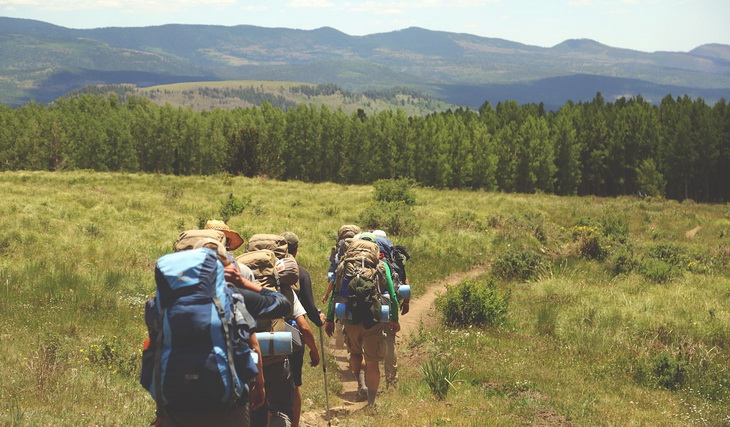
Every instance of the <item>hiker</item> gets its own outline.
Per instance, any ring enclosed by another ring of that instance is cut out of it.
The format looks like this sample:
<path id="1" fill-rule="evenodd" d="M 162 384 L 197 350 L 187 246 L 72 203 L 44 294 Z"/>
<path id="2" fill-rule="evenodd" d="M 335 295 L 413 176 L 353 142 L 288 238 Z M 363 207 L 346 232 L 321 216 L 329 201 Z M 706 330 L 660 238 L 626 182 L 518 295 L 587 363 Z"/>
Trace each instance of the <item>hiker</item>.
<path id="1" fill-rule="evenodd" d="M 380 380 L 380 369 L 379 364 L 385 357 L 387 351 L 384 330 L 387 326 L 395 334 L 401 329 L 398 320 L 398 301 L 386 267 L 379 259 L 379 249 L 376 243 L 376 237 L 371 233 L 363 233 L 359 239 L 354 239 L 350 244 L 336 271 L 334 289 L 330 296 L 325 326 L 326 334 L 331 337 L 334 332 L 335 312 L 346 306 L 346 315 L 343 319 L 345 340 L 349 353 L 350 368 L 358 382 L 358 399 L 367 399 L 368 407 L 374 407 Z M 382 304 L 389 308 L 387 318 L 381 320 Z M 387 302 L 380 299 L 387 294 Z M 345 301 L 338 304 L 336 300 Z"/>
<path id="2" fill-rule="evenodd" d="M 324 316 L 320 310 L 315 305 L 312 289 L 311 279 L 306 269 L 299 264 L 299 290 L 295 292 L 299 300 L 306 312 L 307 316 L 318 328 L 323 326 L 324 322 Z M 296 387 L 292 425 L 294 427 L 298 427 L 301 413 L 301 397 L 302 375 L 304 353 L 304 349 L 291 354 L 291 364 L 294 381 Z M 295 233 L 287 231 L 281 234 L 287 241 L 288 247 L 288 253 L 295 258 L 298 253 L 299 239 Z M 312 366 L 318 366 L 313 361 L 310 356 Z"/>
<path id="3" fill-rule="evenodd" d="M 284 295 L 267 291 L 255 292 L 261 287 L 243 278 L 225 249 L 225 237 L 221 230 L 190 230 L 179 235 L 174 247 L 175 251 L 187 253 L 187 258 L 165 256 L 159 259 L 156 265 L 157 296 L 147 301 L 145 308 L 145 320 L 148 330 L 148 338 L 143 355 L 141 382 L 153 395 L 158 403 L 156 425 L 187 426 L 250 426 L 250 408 L 261 406 L 266 395 L 260 346 L 252 332 L 256 319 L 280 316 L 292 309 Z M 244 383 L 234 382 L 225 387 L 233 387 L 221 401 L 211 395 L 209 399 L 200 399 L 200 393 L 206 393 L 213 383 L 203 381 L 211 372 L 205 357 L 211 345 L 222 346 L 214 354 L 224 354 L 228 362 L 212 370 L 222 376 L 221 366 L 227 366 L 225 372 Z M 218 308 L 221 328 L 211 327 L 214 323 L 197 323 L 206 320 L 206 311 L 210 322 L 211 310 L 204 304 L 200 306 L 202 310 L 194 308 L 202 301 L 200 291 L 192 293 L 184 289 L 202 289 L 206 286 L 215 286 L 217 297 L 212 300 Z M 194 252 L 205 249 L 216 256 L 222 271 L 216 275 L 204 273 L 215 266 L 209 262 L 198 267 L 183 263 L 188 259 L 205 259 L 206 252 Z M 189 282 L 179 285 L 179 269 L 186 272 L 185 279 Z M 201 339 L 200 331 L 210 330 L 211 337 Z M 181 338 L 187 343 L 182 346 L 176 344 Z M 160 360 L 160 352 L 167 355 Z M 249 354 L 252 350 L 258 357 Z"/>
<path id="4" fill-rule="evenodd" d="M 375 230 L 372 232 L 376 237 L 376 241 L 380 249 L 380 258 L 387 263 L 391 272 L 391 278 L 398 284 L 393 284 L 397 295 L 400 284 L 410 285 L 406 276 L 404 261 L 397 248 L 404 248 L 400 251 L 405 251 L 404 247 L 396 247 L 391 240 L 387 238 L 387 233 L 382 230 Z M 385 328 L 387 347 L 387 351 L 384 362 L 384 370 L 386 382 L 386 389 L 393 387 L 397 387 L 398 378 L 397 373 L 396 333 L 392 332 L 389 328 Z M 410 298 L 401 298 L 399 294 L 399 306 L 401 315 L 408 314 Z"/>
<path id="5" fill-rule="evenodd" d="M 330 266 L 328 270 L 328 286 L 322 299 L 322 303 L 327 304 L 334 286 L 335 271 L 345 250 L 347 243 L 357 235 L 361 233 L 361 228 L 356 225 L 347 224 L 342 226 L 338 229 L 337 238 L 335 244 L 331 250 L 329 258 Z M 344 345 L 344 336 L 342 323 L 340 319 L 336 320 L 337 325 L 335 333 L 336 338 L 335 343 L 336 348 L 342 348 Z"/>
<path id="6" fill-rule="evenodd" d="M 269 427 L 291 427 L 295 418 L 294 409 L 296 387 L 292 370 L 292 364 L 289 356 L 263 356 L 263 365 L 266 395 L 266 400 L 264 404 L 251 412 L 251 426 L 266 426 L 268 422 Z M 310 364 L 315 367 L 319 364 L 320 358 L 313 334 L 306 321 L 305 316 L 306 312 L 295 294 L 293 296 L 294 302 L 291 316 L 287 317 L 287 321 L 295 320 L 302 340 L 310 350 Z"/>

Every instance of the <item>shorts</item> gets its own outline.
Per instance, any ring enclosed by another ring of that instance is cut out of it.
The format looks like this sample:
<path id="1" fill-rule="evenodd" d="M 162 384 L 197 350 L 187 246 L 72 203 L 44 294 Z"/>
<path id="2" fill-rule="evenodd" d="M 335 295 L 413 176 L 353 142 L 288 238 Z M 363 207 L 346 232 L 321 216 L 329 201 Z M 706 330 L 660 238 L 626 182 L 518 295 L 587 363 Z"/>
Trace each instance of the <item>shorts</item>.
<path id="1" fill-rule="evenodd" d="M 292 375 L 294 382 L 295 386 L 299 387 L 302 386 L 302 374 L 304 354 L 304 349 L 293 353 L 289 356 L 291 368 Z"/>
<path id="2" fill-rule="evenodd" d="M 356 325 L 348 324 L 344 324 L 344 339 L 349 352 L 356 355 L 363 354 L 366 361 L 370 361 L 379 362 L 383 360 L 387 351 L 387 346 L 383 323 L 379 323 L 369 329 L 365 329 L 361 324 Z"/>

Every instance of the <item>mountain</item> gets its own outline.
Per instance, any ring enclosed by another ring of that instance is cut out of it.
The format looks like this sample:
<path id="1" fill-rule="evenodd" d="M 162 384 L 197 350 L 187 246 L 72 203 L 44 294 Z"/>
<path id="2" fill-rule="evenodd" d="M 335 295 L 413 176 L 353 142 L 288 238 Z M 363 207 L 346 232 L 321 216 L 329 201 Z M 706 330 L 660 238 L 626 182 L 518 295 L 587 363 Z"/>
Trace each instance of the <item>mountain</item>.
<path id="1" fill-rule="evenodd" d="M 0 17 L 0 103 L 15 106 L 31 101 L 49 102 L 61 95 L 90 84 L 130 83 L 141 87 L 178 82 L 229 80 L 282 80 L 312 83 L 333 83 L 349 90 L 385 89 L 397 86 L 407 87 L 458 105 L 477 107 L 487 101 L 495 104 L 508 98 L 523 102 L 541 102 L 556 108 L 569 99 L 576 102 L 592 99 L 598 91 L 608 100 L 623 96 L 641 95 L 654 103 L 667 95 L 701 97 L 711 104 L 722 98 L 730 99 L 730 45 L 705 44 L 689 52 L 645 52 L 615 48 L 587 39 L 568 40 L 549 48 L 537 47 L 501 39 L 429 30 L 414 27 L 392 32 L 359 36 L 351 36 L 331 28 L 304 30 L 250 26 L 176 25 L 121 28 L 71 29 L 33 20 Z"/>

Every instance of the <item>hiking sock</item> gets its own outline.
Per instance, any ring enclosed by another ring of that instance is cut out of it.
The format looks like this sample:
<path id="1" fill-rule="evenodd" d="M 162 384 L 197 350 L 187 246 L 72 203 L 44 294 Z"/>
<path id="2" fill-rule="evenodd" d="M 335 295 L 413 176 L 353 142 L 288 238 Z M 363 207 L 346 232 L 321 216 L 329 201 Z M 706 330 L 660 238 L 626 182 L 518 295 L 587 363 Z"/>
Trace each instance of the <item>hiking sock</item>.
<path id="1" fill-rule="evenodd" d="M 365 381 L 365 373 L 361 371 L 358 375 L 358 388 L 366 390 L 367 388 Z"/>

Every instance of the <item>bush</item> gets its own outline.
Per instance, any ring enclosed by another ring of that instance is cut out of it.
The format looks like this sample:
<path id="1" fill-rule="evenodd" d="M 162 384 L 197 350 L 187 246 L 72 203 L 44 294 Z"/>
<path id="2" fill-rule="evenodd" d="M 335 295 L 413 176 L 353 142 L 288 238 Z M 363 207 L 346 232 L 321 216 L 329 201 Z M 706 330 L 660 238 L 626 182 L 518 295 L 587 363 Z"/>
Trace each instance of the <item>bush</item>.
<path id="1" fill-rule="evenodd" d="M 417 224 L 415 215 L 408 205 L 402 202 L 380 203 L 373 203 L 360 214 L 359 221 L 363 228 L 368 229 L 380 229 L 387 230 L 389 234 L 396 235 L 411 235 L 416 233 L 420 229 Z"/>
<path id="2" fill-rule="evenodd" d="M 397 202 L 401 202 L 409 206 L 415 205 L 416 201 L 415 193 L 412 189 L 416 184 L 414 180 L 410 178 L 394 180 L 392 179 L 383 179 L 375 181 L 373 185 L 375 189 L 375 200 L 378 202 L 392 203 Z"/>
<path id="3" fill-rule="evenodd" d="M 610 244 L 609 245 L 600 227 L 592 226 L 579 225 L 572 228 L 572 234 L 573 238 L 577 243 L 577 251 L 580 256 L 588 259 L 599 260 L 605 259 L 609 252 Z"/>
<path id="4" fill-rule="evenodd" d="M 658 243 L 660 244 L 651 245 L 646 248 L 646 251 L 649 256 L 654 259 L 659 260 L 677 267 L 688 264 L 685 254 L 688 249 L 682 245 L 671 243 Z"/>
<path id="5" fill-rule="evenodd" d="M 491 279 L 485 282 L 467 280 L 455 286 L 448 287 L 446 294 L 436 299 L 436 308 L 443 313 L 445 324 L 449 326 L 463 327 L 474 326 L 500 326 L 505 322 L 508 310 L 510 292 L 500 293 L 497 288 L 495 280 Z"/>
<path id="6" fill-rule="evenodd" d="M 241 214 L 245 208 L 251 205 L 252 201 L 249 195 L 241 199 L 234 196 L 233 193 L 229 193 L 228 198 L 221 202 L 220 216 L 223 221 L 227 222 L 234 216 Z"/>
<path id="7" fill-rule="evenodd" d="M 687 376 L 687 366 L 686 362 L 677 359 L 665 353 L 662 353 L 652 359 L 651 366 L 651 371 L 657 386 L 671 390 L 678 390 L 683 386 Z"/>
<path id="8" fill-rule="evenodd" d="M 525 281 L 531 279 L 542 265 L 542 260 L 540 256 L 532 251 L 522 250 L 515 250 L 511 249 L 504 252 L 495 259 L 493 263 L 493 270 L 495 275 L 503 279 L 511 280 L 518 279 Z"/>
<path id="9" fill-rule="evenodd" d="M 619 246 L 616 250 L 611 258 L 610 267 L 614 275 L 628 274 L 634 271 L 638 266 L 638 262 L 632 250 L 625 246 Z"/>
<path id="10" fill-rule="evenodd" d="M 656 259 L 650 258 L 642 262 L 639 268 L 640 273 L 650 280 L 656 283 L 665 283 L 680 275 L 680 270 L 675 266 L 664 261 Z"/>

